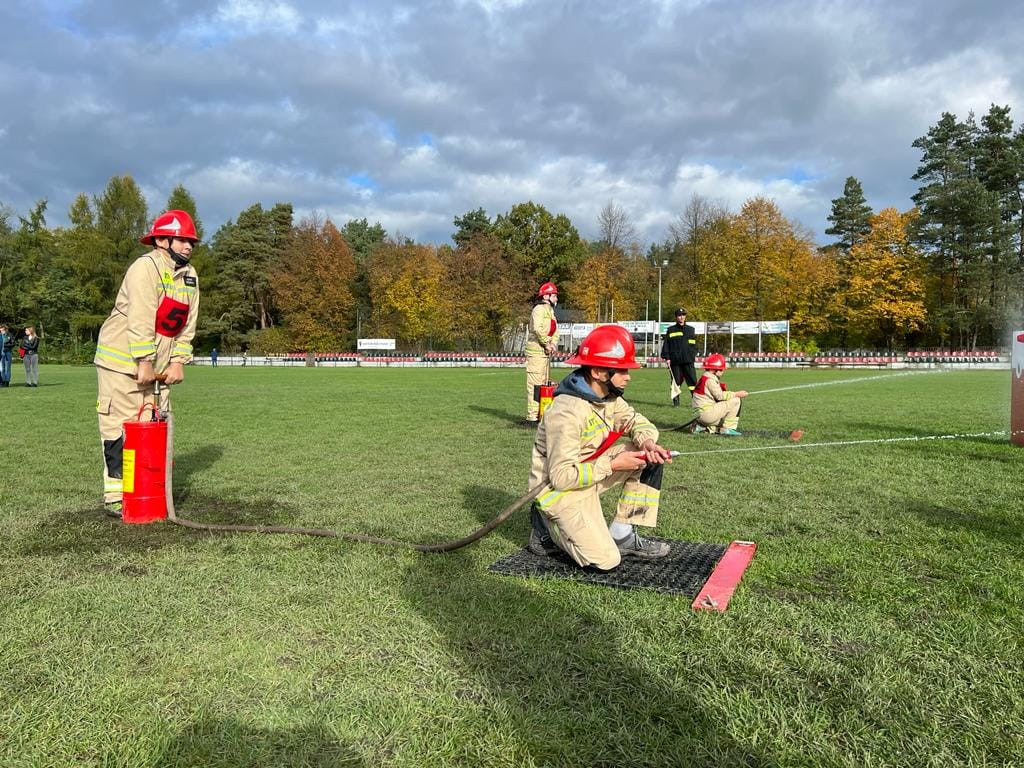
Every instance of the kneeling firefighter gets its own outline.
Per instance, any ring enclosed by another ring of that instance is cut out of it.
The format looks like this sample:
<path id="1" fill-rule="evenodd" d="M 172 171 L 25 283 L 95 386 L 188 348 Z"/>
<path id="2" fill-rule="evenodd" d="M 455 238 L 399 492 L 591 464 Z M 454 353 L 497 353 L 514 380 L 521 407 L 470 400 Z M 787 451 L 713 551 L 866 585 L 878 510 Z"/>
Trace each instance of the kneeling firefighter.
<path id="1" fill-rule="evenodd" d="M 129 266 L 118 291 L 112 311 L 101 327 L 94 359 L 98 377 L 97 411 L 104 462 L 104 507 L 109 514 L 120 517 L 123 487 L 123 423 L 136 417 L 146 400 L 154 395 L 154 382 L 160 373 L 167 385 L 179 383 L 185 378 L 183 366 L 192 360 L 192 341 L 195 332 L 199 302 L 199 289 L 196 271 L 189 262 L 194 246 L 199 241 L 191 215 L 181 210 L 168 210 L 155 219 L 149 232 L 140 239 L 142 243 L 153 246 L 153 250 L 140 257 Z M 165 387 L 161 393 L 160 410 L 167 412 L 171 408 Z"/>
<path id="2" fill-rule="evenodd" d="M 730 391 L 720 378 L 728 366 L 723 355 L 716 353 L 708 356 L 703 364 L 704 372 L 693 391 L 692 404 L 695 410 L 696 424 L 693 431 L 716 433 L 728 436 L 737 436 L 741 435 L 738 429 L 741 401 L 748 394 L 746 390 Z"/>
<path id="3" fill-rule="evenodd" d="M 669 545 L 640 538 L 632 525 L 652 526 L 656 524 L 664 463 L 671 461 L 670 452 L 658 444 L 658 430 L 621 397 L 630 379 L 630 370 L 641 367 L 635 360 L 635 345 L 627 329 L 617 325 L 601 325 L 588 334 L 569 363 L 580 366 L 561 381 L 537 431 L 533 447 L 530 488 L 546 483 L 532 506 L 529 550 L 537 554 L 553 554 L 562 549 L 579 565 L 608 570 L 616 567 L 623 557 L 658 558 L 668 554 Z M 599 495 L 616 485 L 622 485 L 615 518 L 609 526 L 604 521 Z M 620 436 L 629 436 L 633 446 L 613 445 Z"/>

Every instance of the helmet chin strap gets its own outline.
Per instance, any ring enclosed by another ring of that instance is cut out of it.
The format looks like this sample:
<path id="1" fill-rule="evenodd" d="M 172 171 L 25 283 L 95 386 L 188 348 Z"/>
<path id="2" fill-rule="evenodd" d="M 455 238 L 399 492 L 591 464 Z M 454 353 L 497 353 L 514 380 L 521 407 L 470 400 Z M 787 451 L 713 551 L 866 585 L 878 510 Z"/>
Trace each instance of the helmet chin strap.
<path id="1" fill-rule="evenodd" d="M 190 256 L 185 256 L 176 252 L 170 247 L 165 248 L 160 246 L 156 246 L 167 252 L 167 253 L 179 267 L 187 265 L 190 260 Z"/>

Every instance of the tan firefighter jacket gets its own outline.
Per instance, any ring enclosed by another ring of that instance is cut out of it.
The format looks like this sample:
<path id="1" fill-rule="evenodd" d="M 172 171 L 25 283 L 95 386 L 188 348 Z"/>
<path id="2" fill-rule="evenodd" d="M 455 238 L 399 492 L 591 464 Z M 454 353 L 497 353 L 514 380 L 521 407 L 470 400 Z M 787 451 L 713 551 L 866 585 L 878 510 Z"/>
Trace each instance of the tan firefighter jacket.
<path id="1" fill-rule="evenodd" d="M 189 363 L 192 359 L 192 342 L 195 332 L 199 306 L 199 289 L 196 271 L 190 264 L 179 268 L 163 250 L 155 249 L 130 264 L 120 287 L 111 313 L 101 327 L 94 362 L 97 366 L 135 376 L 139 361 L 150 360 L 157 373 L 163 372 L 171 362 Z"/>
<path id="2" fill-rule="evenodd" d="M 692 406 L 698 412 L 703 411 L 718 402 L 731 399 L 735 396 L 734 392 L 728 391 L 725 383 L 720 381 L 719 377 L 712 372 L 706 371 L 699 380 L 692 394 Z"/>
<path id="3" fill-rule="evenodd" d="M 546 356 L 545 347 L 549 344 L 557 345 L 559 338 L 554 310 L 551 305 L 545 301 L 534 306 L 531 315 L 528 332 L 528 339 L 525 349 L 526 356 Z"/>
<path id="4" fill-rule="evenodd" d="M 621 432 L 638 447 L 649 438 L 657 442 L 659 434 L 655 426 L 620 397 L 610 401 L 592 402 L 570 394 L 558 394 L 546 411 L 538 427 L 533 450 L 529 485 L 531 489 L 546 481 L 549 487 L 538 496 L 538 503 L 545 509 L 567 492 L 590 487 L 610 476 L 613 472 L 609 453 L 605 453 L 593 461 L 583 461 L 598 449 L 612 430 Z"/>

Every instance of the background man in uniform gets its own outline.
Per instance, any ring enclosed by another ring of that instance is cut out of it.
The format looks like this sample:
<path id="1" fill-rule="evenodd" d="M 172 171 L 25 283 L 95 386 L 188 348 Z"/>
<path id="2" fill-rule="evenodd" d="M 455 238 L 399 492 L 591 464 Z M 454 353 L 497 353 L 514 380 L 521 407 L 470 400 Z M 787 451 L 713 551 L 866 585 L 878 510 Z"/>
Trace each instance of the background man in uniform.
<path id="1" fill-rule="evenodd" d="M 681 385 L 684 380 L 691 394 L 697 383 L 695 367 L 696 351 L 696 336 L 694 328 L 686 324 L 687 313 L 683 307 L 675 311 L 676 323 L 667 329 L 663 342 L 660 356 L 670 362 L 670 392 L 673 406 L 678 406 L 681 392 Z"/>
<path id="2" fill-rule="evenodd" d="M 528 330 L 528 340 L 525 347 L 526 363 L 527 417 L 524 423 L 528 426 L 537 426 L 539 417 L 539 403 L 534 397 L 535 387 L 547 384 L 550 374 L 550 358 L 556 350 L 559 336 L 554 310 L 558 300 L 557 287 L 551 282 L 545 282 L 539 289 L 531 314 Z"/>
<path id="3" fill-rule="evenodd" d="M 155 247 L 130 265 L 120 286 L 113 309 L 101 328 L 94 359 L 98 377 L 97 409 L 104 460 L 104 506 L 109 515 L 121 516 L 123 423 L 134 418 L 147 397 L 152 397 L 157 374 L 164 373 L 167 386 L 179 383 L 184 379 L 183 365 L 192 361 L 192 344 L 198 315 L 199 291 L 197 276 L 189 261 L 197 237 L 193 220 L 186 211 L 169 210 L 156 218 L 150 230 L 139 242 Z M 167 388 L 161 392 L 161 411 L 170 408 Z"/>

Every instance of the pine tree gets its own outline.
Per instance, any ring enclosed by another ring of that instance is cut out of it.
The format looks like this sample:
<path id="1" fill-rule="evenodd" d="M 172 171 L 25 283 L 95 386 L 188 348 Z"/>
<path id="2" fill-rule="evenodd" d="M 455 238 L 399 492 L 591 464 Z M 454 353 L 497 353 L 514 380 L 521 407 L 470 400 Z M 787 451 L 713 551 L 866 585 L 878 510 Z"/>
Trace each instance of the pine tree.
<path id="1" fill-rule="evenodd" d="M 827 234 L 839 237 L 836 245 L 844 257 L 854 245 L 865 237 L 870 230 L 871 207 L 867 204 L 860 181 L 851 176 L 846 179 L 842 196 L 832 200 L 832 208 L 828 220 L 833 225 L 824 231 Z"/>

